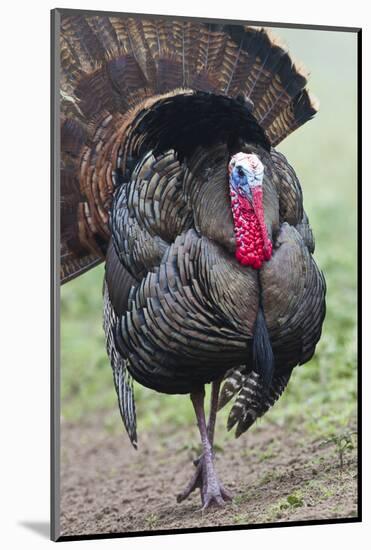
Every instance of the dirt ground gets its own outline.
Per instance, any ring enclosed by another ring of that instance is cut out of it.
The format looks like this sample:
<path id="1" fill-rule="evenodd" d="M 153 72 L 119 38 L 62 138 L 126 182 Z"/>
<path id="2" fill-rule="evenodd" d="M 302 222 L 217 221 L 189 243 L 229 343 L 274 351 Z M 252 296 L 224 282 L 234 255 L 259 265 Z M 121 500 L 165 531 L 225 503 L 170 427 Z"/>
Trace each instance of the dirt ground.
<path id="1" fill-rule="evenodd" d="M 172 433 L 140 433 L 139 450 L 135 451 L 124 434 L 108 433 L 101 416 L 79 425 L 66 422 L 62 423 L 61 460 L 61 535 L 75 535 L 234 525 L 248 525 L 258 523 L 352 517 L 357 515 L 357 462 L 355 449 L 350 448 L 341 457 L 341 447 L 335 444 L 308 440 L 300 431 L 288 433 L 282 427 L 266 424 L 257 426 L 237 440 L 230 436 L 217 451 L 216 467 L 221 481 L 234 495 L 234 499 L 223 508 L 201 512 L 199 492 L 194 492 L 189 499 L 180 504 L 176 504 L 176 495 L 187 483 L 193 471 L 192 459 L 198 455 L 196 429 L 182 430 Z M 226 429 L 222 425 L 218 431 Z"/>

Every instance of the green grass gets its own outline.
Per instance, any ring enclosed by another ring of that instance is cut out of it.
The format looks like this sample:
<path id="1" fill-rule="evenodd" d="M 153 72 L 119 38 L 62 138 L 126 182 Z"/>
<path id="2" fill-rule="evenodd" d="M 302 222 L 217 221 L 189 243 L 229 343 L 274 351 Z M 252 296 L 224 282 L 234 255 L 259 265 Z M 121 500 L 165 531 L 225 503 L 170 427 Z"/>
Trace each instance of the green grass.
<path id="1" fill-rule="evenodd" d="M 287 390 L 279 402 L 259 423 L 300 423 L 304 434 L 311 433 L 314 438 L 329 438 L 347 432 L 354 423 L 356 407 L 356 254 L 356 145 L 356 39 L 354 34 L 303 30 L 287 30 L 275 31 L 286 40 L 292 53 L 311 69 L 310 89 L 321 101 L 320 113 L 313 120 L 287 138 L 279 147 L 294 167 L 302 183 L 305 205 L 316 239 L 315 257 L 325 275 L 327 283 L 327 313 L 322 336 L 314 358 L 307 364 L 296 369 Z M 113 411 L 113 427 L 120 425 L 110 367 L 106 356 L 102 324 L 102 305 L 101 292 L 103 268 L 99 267 L 61 288 L 61 368 L 62 414 L 65 419 L 78 420 L 92 412 L 109 409 Z M 153 429 L 165 423 L 179 427 L 195 423 L 188 396 L 167 396 L 158 394 L 136 385 L 139 431 Z M 227 413 L 223 411 L 223 424 Z"/>

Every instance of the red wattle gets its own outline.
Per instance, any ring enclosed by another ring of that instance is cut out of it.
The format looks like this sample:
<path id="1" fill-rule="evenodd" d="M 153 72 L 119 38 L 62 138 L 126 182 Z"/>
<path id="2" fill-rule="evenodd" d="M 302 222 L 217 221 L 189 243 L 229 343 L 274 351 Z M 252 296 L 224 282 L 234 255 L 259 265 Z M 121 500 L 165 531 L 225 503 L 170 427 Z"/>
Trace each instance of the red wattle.
<path id="1" fill-rule="evenodd" d="M 253 187 L 252 190 L 252 198 L 253 208 L 259 223 L 261 229 L 264 245 L 263 251 L 264 255 L 264 260 L 270 260 L 272 253 L 272 244 L 268 236 L 267 229 L 265 223 L 264 217 L 263 202 L 263 191 L 262 187 Z"/>
<path id="2" fill-rule="evenodd" d="M 250 266 L 258 270 L 262 265 L 263 261 L 269 260 L 272 254 L 272 245 L 269 239 L 265 225 L 262 198 L 262 188 L 253 189 L 253 200 L 254 208 L 249 200 L 238 193 L 231 187 L 230 192 L 235 231 L 236 243 L 235 258 L 243 265 Z"/>

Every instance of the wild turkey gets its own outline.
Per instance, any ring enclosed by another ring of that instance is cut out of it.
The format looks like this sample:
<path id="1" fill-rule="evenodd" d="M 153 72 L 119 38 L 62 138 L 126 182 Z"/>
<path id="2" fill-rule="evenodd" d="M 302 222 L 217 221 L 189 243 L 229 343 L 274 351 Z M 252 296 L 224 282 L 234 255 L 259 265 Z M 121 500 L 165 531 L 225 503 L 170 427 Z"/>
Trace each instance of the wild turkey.
<path id="1" fill-rule="evenodd" d="M 204 508 L 231 498 L 219 482 L 214 467 L 213 445 L 216 410 L 235 397 L 228 421 L 228 430 L 235 426 L 238 437 L 272 406 L 287 386 L 293 368 L 308 361 L 313 355 L 325 314 L 325 282 L 312 257 L 315 243 L 303 205 L 300 182 L 285 157 L 274 149 L 287 135 L 313 117 L 317 109 L 305 88 L 307 81 L 303 70 L 294 65 L 288 53 L 267 30 L 242 26 L 156 18 L 62 15 L 60 43 L 61 71 L 61 281 L 66 282 L 105 260 L 104 301 L 104 328 L 121 415 L 132 444 L 137 447 L 136 418 L 132 379 L 158 392 L 191 395 L 204 448 L 190 483 L 178 496 L 179 502 L 199 487 Z M 204 385 L 212 382 L 210 418 L 206 426 L 204 407 Z"/>

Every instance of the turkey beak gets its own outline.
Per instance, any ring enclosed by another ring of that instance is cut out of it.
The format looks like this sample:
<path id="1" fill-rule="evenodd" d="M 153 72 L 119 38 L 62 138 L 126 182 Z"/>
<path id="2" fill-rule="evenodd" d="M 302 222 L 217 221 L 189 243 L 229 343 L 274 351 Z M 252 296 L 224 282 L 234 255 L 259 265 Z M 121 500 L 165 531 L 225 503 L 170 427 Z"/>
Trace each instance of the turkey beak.
<path id="1" fill-rule="evenodd" d="M 269 239 L 264 217 L 263 198 L 263 189 L 261 184 L 251 188 L 252 196 L 252 203 L 254 211 L 259 223 L 261 230 L 263 239 L 264 247 L 264 251 L 265 259 L 268 260 L 270 259 L 272 251 L 272 245 L 270 239 Z"/>

